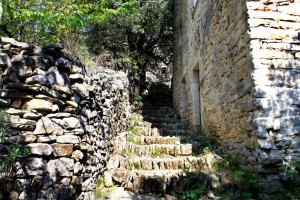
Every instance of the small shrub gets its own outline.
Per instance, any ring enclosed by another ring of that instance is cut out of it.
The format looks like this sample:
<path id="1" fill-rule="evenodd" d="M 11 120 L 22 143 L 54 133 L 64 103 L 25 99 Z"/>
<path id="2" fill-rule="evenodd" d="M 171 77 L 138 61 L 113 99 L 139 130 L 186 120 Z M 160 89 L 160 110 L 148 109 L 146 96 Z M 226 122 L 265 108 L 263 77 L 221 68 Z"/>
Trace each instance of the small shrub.
<path id="1" fill-rule="evenodd" d="M 192 134 L 186 137 L 184 137 L 182 138 L 182 142 L 187 143 L 192 143 L 196 145 L 197 147 L 198 148 L 193 151 L 199 154 L 203 153 L 203 152 L 208 150 L 208 147 L 210 150 L 208 151 L 211 151 L 211 149 L 216 149 L 215 146 L 215 140 L 214 138 L 204 134 L 200 131 L 197 131 Z"/>
<path id="2" fill-rule="evenodd" d="M 210 153 L 211 153 L 211 149 L 208 147 L 204 147 L 203 150 L 202 150 L 204 155 L 206 155 Z"/>
<path id="3" fill-rule="evenodd" d="M 94 191 L 94 193 L 98 200 L 99 199 L 105 199 L 109 196 L 112 191 L 112 190 L 117 186 L 113 185 L 110 187 L 105 187 L 105 181 L 104 177 L 100 177 L 97 183 L 96 187 Z"/>
<path id="4" fill-rule="evenodd" d="M 161 156 L 163 153 L 163 151 L 161 150 L 156 150 L 152 152 L 151 153 L 151 157 L 153 157 L 153 158 Z"/>
<path id="5" fill-rule="evenodd" d="M 285 184 L 286 190 L 281 194 L 280 195 L 285 197 L 286 200 L 293 200 L 300 199 L 300 159 L 298 159 L 291 162 L 292 163 L 284 164 L 280 164 L 278 169 L 287 174 L 287 180 Z"/>
<path id="6" fill-rule="evenodd" d="M 30 151 L 22 146 L 19 141 L 20 140 L 14 140 L 1 151 L 0 158 L 1 162 L 0 163 L 0 191 L 9 191 L 13 188 L 15 183 L 14 179 L 15 171 L 16 171 L 15 166 L 16 162 L 29 155 Z M 1 142 L 8 136 L 9 128 L 9 124 L 7 121 L 7 117 L 4 109 L 0 109 L 0 142 Z"/>
<path id="7" fill-rule="evenodd" d="M 130 170 L 140 170 L 142 167 L 140 162 L 133 162 L 135 163 L 131 163 L 129 167 Z"/>
<path id="8" fill-rule="evenodd" d="M 128 135 L 127 133 L 127 142 L 129 142 L 133 144 L 140 145 L 141 145 L 141 141 L 134 135 L 129 133 Z"/>
<path id="9" fill-rule="evenodd" d="M 138 107 L 142 107 L 143 105 L 142 100 L 143 100 L 142 96 L 136 95 L 138 96 L 134 96 L 133 99 L 133 104 Z"/>
<path id="10" fill-rule="evenodd" d="M 123 149 L 121 153 L 121 155 L 123 155 L 125 157 L 133 157 L 134 156 L 134 152 L 130 149 Z"/>
<path id="11" fill-rule="evenodd" d="M 229 196 L 235 199 L 239 199 L 243 200 L 256 198 L 258 186 L 257 176 L 252 172 L 245 170 L 241 169 L 240 165 L 238 161 L 237 157 L 229 156 L 224 156 L 226 157 L 222 160 L 224 161 L 220 163 L 219 162 L 217 167 L 218 171 L 227 173 L 227 177 L 228 177 L 230 182 L 226 187 L 226 191 L 221 194 L 224 198 Z"/>
<path id="12" fill-rule="evenodd" d="M 182 180 L 179 186 L 180 187 L 177 193 L 180 197 L 180 199 L 185 200 L 199 200 L 205 192 L 205 188 L 198 182 L 199 178 L 197 173 L 193 173 L 186 169 L 183 169 L 183 170 L 186 174 L 186 175 Z"/>

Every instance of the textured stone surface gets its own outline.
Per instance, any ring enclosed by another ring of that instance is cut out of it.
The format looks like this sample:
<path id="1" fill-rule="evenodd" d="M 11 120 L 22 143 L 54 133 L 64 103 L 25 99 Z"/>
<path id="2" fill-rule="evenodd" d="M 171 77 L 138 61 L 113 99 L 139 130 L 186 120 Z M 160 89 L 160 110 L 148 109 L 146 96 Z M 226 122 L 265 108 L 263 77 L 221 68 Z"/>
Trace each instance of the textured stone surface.
<path id="1" fill-rule="evenodd" d="M 53 107 L 53 106 L 52 102 L 46 100 L 40 99 L 34 99 L 27 101 L 23 104 L 22 108 L 24 109 L 31 110 L 35 110 L 48 111 L 52 111 Z"/>
<path id="2" fill-rule="evenodd" d="M 71 156 L 73 152 L 73 144 L 54 144 L 52 145 L 54 150 L 54 155 L 60 157 L 67 156 Z"/>
<path id="3" fill-rule="evenodd" d="M 10 66 L 11 64 L 9 56 L 5 53 L 0 53 L 0 67 L 5 66 Z"/>
<path id="4" fill-rule="evenodd" d="M 299 30 L 300 15 L 298 11 L 300 7 L 299 1 L 254 1 L 250 0 L 240 1 L 198 1 L 194 7 L 190 1 L 180 1 L 177 8 L 176 31 L 174 74 L 174 104 L 181 116 L 193 125 L 200 126 L 204 132 L 216 136 L 217 142 L 235 156 L 246 166 L 250 166 L 259 173 L 262 191 L 271 193 L 282 184 L 279 176 L 280 172 L 275 170 L 278 163 L 289 162 L 293 159 L 299 158 L 299 154 L 293 154 L 299 151 L 299 146 L 296 141 L 299 141 L 299 113 L 299 76 L 299 57 L 300 45 Z M 268 177 L 277 177 L 272 180 Z"/>
<path id="5" fill-rule="evenodd" d="M 203 132 L 215 136 L 219 144 L 229 150 L 232 154 L 236 154 L 245 165 L 256 165 L 248 155 L 252 152 L 245 146 L 253 140 L 249 136 L 253 128 L 250 120 L 252 112 L 255 109 L 253 93 L 254 84 L 251 78 L 251 74 L 253 70 L 251 53 L 250 48 L 246 14 L 247 10 L 245 1 L 219 1 L 198 1 L 197 5 L 194 9 L 189 1 L 180 1 L 178 10 L 176 40 L 175 46 L 174 83 L 173 97 L 175 107 L 180 113 L 182 118 L 186 119 L 196 129 L 201 127 Z"/>
<path id="6" fill-rule="evenodd" d="M 25 147 L 28 147 L 31 153 L 32 154 L 39 155 L 48 156 L 52 154 L 53 150 L 52 146 L 48 144 L 38 143 L 31 143 L 33 144 L 29 144 Z"/>
<path id="7" fill-rule="evenodd" d="M 80 137 L 73 135 L 64 135 L 62 136 L 57 136 L 57 142 L 59 143 L 68 144 L 66 143 L 75 144 L 79 144 L 80 142 Z"/>
<path id="8" fill-rule="evenodd" d="M 52 120 L 47 117 L 43 117 L 37 122 L 36 127 L 35 131 L 34 129 L 34 134 L 49 134 L 58 135 L 62 135 L 64 130 L 60 125 L 56 123 Z"/>
<path id="9" fill-rule="evenodd" d="M 127 127 L 130 114 L 129 97 L 128 89 L 129 83 L 125 73 L 117 72 L 110 70 L 91 70 L 86 71 L 80 61 L 62 51 L 63 45 L 49 45 L 42 47 L 33 46 L 25 43 L 18 42 L 10 38 L 1 38 L 0 45 L 0 70 L 1 76 L 0 87 L 0 107 L 5 107 L 10 130 L 5 140 L 0 141 L 0 150 L 2 151 L 18 138 L 21 145 L 30 151 L 28 156 L 15 165 L 17 173 L 11 184 L 16 186 L 16 190 L 3 192 L 3 199 L 10 199 L 9 195 L 16 199 L 73 199 L 90 200 L 93 196 L 92 190 L 96 187 L 97 181 L 103 172 L 110 153 L 113 149 L 112 142 L 116 135 Z M 105 117 L 101 114 L 105 112 Z"/>
<path id="10" fill-rule="evenodd" d="M 47 162 L 41 158 L 37 158 L 33 157 L 31 158 L 30 158 L 26 160 L 27 164 L 25 167 L 26 171 L 27 174 L 30 175 L 34 175 L 32 176 L 38 175 L 42 175 L 46 170 L 46 166 Z"/>
<path id="11" fill-rule="evenodd" d="M 19 116 L 15 115 L 11 115 L 11 117 L 10 115 L 8 121 L 11 127 L 17 129 L 21 130 L 30 131 L 34 130 L 36 126 L 36 122 L 35 121 L 21 118 Z"/>

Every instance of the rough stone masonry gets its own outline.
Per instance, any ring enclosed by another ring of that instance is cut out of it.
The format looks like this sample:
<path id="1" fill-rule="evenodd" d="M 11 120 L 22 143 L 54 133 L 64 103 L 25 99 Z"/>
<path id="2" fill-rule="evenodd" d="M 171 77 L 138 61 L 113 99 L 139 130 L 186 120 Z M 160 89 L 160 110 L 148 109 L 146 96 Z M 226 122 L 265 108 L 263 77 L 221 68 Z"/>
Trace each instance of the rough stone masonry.
<path id="1" fill-rule="evenodd" d="M 205 133 L 215 136 L 219 144 L 233 155 L 236 155 L 246 168 L 256 171 L 259 176 L 259 186 L 262 193 L 261 199 L 269 198 L 271 194 L 283 188 L 287 176 L 278 171 L 277 164 L 290 162 L 300 158 L 300 65 L 300 0 L 218 0 L 214 1 L 206 0 L 180 0 L 177 5 L 174 76 L 174 105 L 184 118 L 192 124 L 195 129 L 200 128 Z"/>
<path id="2" fill-rule="evenodd" d="M 86 72 L 80 61 L 65 53 L 61 45 L 50 45 L 42 47 L 34 46 L 7 38 L 2 37 L 0 43 L 0 69 L 1 73 L 0 106 L 6 110 L 7 116 L 11 129 L 6 137 L 0 144 L 0 154 L 6 148 L 14 141 L 19 140 L 20 145 L 30 150 L 30 155 L 20 160 L 12 171 L 13 181 L 12 188 L 8 191 L 3 190 L 4 185 L 1 186 L 0 199 L 26 200 L 43 199 L 93 199 L 93 191 L 99 178 L 105 169 L 106 162 L 112 149 L 113 140 L 127 125 L 130 114 L 129 110 L 128 81 L 124 73 L 106 70 L 101 72 L 93 71 Z"/>

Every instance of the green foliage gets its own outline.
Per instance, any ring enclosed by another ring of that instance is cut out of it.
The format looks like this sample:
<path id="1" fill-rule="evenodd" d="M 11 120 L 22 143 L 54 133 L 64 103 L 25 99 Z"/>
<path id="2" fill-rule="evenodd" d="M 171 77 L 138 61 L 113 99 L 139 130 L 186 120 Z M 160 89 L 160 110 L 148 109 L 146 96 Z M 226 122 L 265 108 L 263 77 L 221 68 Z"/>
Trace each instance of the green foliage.
<path id="1" fill-rule="evenodd" d="M 201 187 L 197 187 L 194 189 L 190 189 L 186 190 L 181 193 L 181 199 L 186 200 L 198 200 L 201 195 L 203 192 L 203 188 Z"/>
<path id="2" fill-rule="evenodd" d="M 138 127 L 130 127 L 127 131 L 131 133 L 136 136 L 142 136 L 143 135 L 143 131 Z"/>
<path id="3" fill-rule="evenodd" d="M 113 185 L 110 187 L 105 187 L 105 181 L 104 177 L 100 177 L 97 183 L 96 187 L 94 191 L 94 193 L 98 200 L 99 199 L 106 199 L 107 195 L 108 197 L 109 195 L 116 186 L 114 185 Z"/>
<path id="4" fill-rule="evenodd" d="M 247 170 L 242 170 L 238 161 L 237 157 L 231 156 L 227 156 L 222 160 L 224 161 L 220 163 L 219 162 L 217 167 L 219 172 L 226 172 L 228 177 L 231 183 L 227 186 L 226 191 L 223 195 L 225 197 L 231 196 L 232 198 L 243 199 L 249 199 L 254 198 L 257 193 L 258 185 L 257 177 L 254 173 Z"/>
<path id="5" fill-rule="evenodd" d="M 150 156 L 156 158 L 154 157 L 158 157 L 162 155 L 163 153 L 163 151 L 161 150 L 156 150 L 152 151 Z"/>
<path id="6" fill-rule="evenodd" d="M 210 153 L 211 151 L 212 150 L 208 147 L 204 147 L 203 150 L 202 150 L 204 155 L 206 155 Z"/>
<path id="7" fill-rule="evenodd" d="M 178 189 L 178 194 L 182 200 L 197 200 L 205 193 L 205 189 L 198 181 L 198 175 L 197 173 L 193 173 L 187 170 L 188 169 L 183 169 L 183 170 L 186 174 L 186 175 L 181 182 L 180 187 L 179 191 Z"/>
<path id="8" fill-rule="evenodd" d="M 142 120 L 140 116 L 135 114 L 134 114 L 131 119 L 129 128 L 130 128 L 134 127 L 139 126 L 139 125 Z"/>
<path id="9" fill-rule="evenodd" d="M 192 143 L 196 145 L 197 147 L 198 148 L 194 151 L 195 155 L 203 154 L 207 154 L 213 151 L 211 150 L 214 149 L 215 149 L 215 140 L 214 138 L 204 134 L 200 131 L 195 131 L 194 133 L 186 137 L 182 137 L 181 141 L 184 143 Z"/>
<path id="10" fill-rule="evenodd" d="M 133 99 L 133 104 L 136 108 L 140 109 L 143 105 L 142 100 L 142 96 L 138 95 L 136 96 L 134 96 Z"/>
<path id="11" fill-rule="evenodd" d="M 29 41 L 42 43 L 52 41 L 60 41 L 61 43 L 63 37 L 71 33 L 83 31 L 81 30 L 88 27 L 93 23 L 103 23 L 113 16 L 116 16 L 133 8 L 137 1 L 135 0 L 130 0 L 113 8 L 111 7 L 112 1 L 108 0 L 93 1 L 81 0 L 74 1 L 72 0 L 50 1 L 32 0 L 21 1 L 9 0 L 2 0 L 3 14 L 1 21 L 1 29 L 3 33 L 16 38 Z"/>
<path id="12" fill-rule="evenodd" d="M 4 109 L 0 109 L 0 142 L 1 142 L 9 131 L 9 129 L 8 126 L 9 128 L 7 121 L 5 111 Z"/>
<path id="13" fill-rule="evenodd" d="M 129 142 L 133 144 L 140 145 L 141 145 L 141 143 L 140 139 L 133 134 L 129 133 L 127 135 L 127 142 Z"/>
<path id="14" fill-rule="evenodd" d="M 107 49 L 113 56 L 112 62 L 107 65 L 112 68 L 129 72 L 130 81 L 131 85 L 141 92 L 145 87 L 146 76 L 144 75 L 149 68 L 157 68 L 161 62 L 170 65 L 172 61 L 173 45 L 173 10 L 174 0 L 166 0 L 144 1 L 140 0 L 136 7 L 128 12 L 124 12 L 119 15 L 114 16 L 104 23 L 100 24 L 96 24 L 88 34 L 87 42 L 91 52 L 96 55 L 102 54 L 100 53 Z M 137 85 L 142 87 L 135 86 Z"/>
<path id="15" fill-rule="evenodd" d="M 285 184 L 286 190 L 284 193 L 280 194 L 278 194 L 282 196 L 282 199 L 291 200 L 293 200 L 300 199 L 300 159 L 298 159 L 291 162 L 292 163 L 281 164 L 279 165 L 279 169 L 287 175 L 287 180 Z"/>
<path id="16" fill-rule="evenodd" d="M 143 135 L 143 131 L 140 127 L 139 125 L 140 125 L 142 119 L 137 115 L 133 115 L 131 119 L 129 127 L 127 129 L 128 135 L 138 136 L 142 136 Z"/>
<path id="17" fill-rule="evenodd" d="M 140 170 L 142 167 L 140 162 L 133 162 L 135 163 L 131 163 L 129 167 L 130 170 Z"/>
<path id="18" fill-rule="evenodd" d="M 129 157 L 129 158 L 134 156 L 134 154 L 133 150 L 129 149 L 123 149 L 121 153 L 121 155 L 123 155 L 125 157 Z"/>
<path id="19" fill-rule="evenodd" d="M 232 156 L 227 156 L 223 159 L 223 163 L 220 165 L 219 166 L 219 170 L 225 170 L 234 172 L 235 171 L 240 170 L 240 165 L 236 157 Z"/>
<path id="20" fill-rule="evenodd" d="M 4 179 L 8 177 L 6 176 L 11 176 L 12 174 L 10 173 L 14 167 L 15 163 L 22 158 L 27 156 L 30 152 L 29 150 L 25 148 L 21 145 L 19 140 L 15 140 L 10 144 L 8 145 L 6 149 L 2 151 L 0 157 L 1 161 L 0 166 L 0 179 Z M 0 109 L 0 142 L 2 142 L 7 135 L 9 131 L 9 125 L 7 121 L 7 117 L 4 109 Z"/>

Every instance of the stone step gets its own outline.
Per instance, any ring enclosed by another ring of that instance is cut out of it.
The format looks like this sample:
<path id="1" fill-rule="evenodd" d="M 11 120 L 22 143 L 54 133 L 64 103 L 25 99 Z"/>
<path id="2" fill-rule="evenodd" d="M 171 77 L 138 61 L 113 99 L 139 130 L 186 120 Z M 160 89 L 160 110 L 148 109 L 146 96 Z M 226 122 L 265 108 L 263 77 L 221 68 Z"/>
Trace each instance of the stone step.
<path id="1" fill-rule="evenodd" d="M 184 124 L 185 123 L 181 123 L 177 122 L 179 123 L 152 123 L 152 127 L 158 128 L 159 129 L 174 130 L 179 130 L 177 129 L 185 130 L 189 130 L 189 129 L 188 125 Z"/>
<path id="2" fill-rule="evenodd" d="M 139 127 L 138 125 L 138 127 L 140 130 L 142 134 L 143 135 L 138 134 L 137 136 L 145 136 L 154 137 L 158 137 L 160 136 L 160 132 L 159 129 L 150 127 Z M 129 130 L 126 131 L 129 133 L 133 133 L 131 134 L 135 135 L 137 134 L 133 131 Z"/>
<path id="3" fill-rule="evenodd" d="M 148 117 L 163 117 L 168 116 L 175 117 L 177 118 L 178 116 L 176 112 L 172 109 L 168 110 L 164 110 L 150 109 L 146 109 L 148 110 L 143 110 L 142 112 L 143 116 Z"/>
<path id="4" fill-rule="evenodd" d="M 136 193 L 145 194 L 158 194 L 162 196 L 167 193 L 172 191 L 176 191 L 176 186 L 177 182 L 181 180 L 186 174 L 181 170 L 130 170 L 118 169 L 113 172 L 112 177 L 114 182 L 122 185 L 125 189 Z"/>
<path id="5" fill-rule="evenodd" d="M 167 194 L 176 195 L 183 180 L 187 175 L 183 170 L 129 170 L 119 169 L 112 172 L 112 178 L 116 185 L 122 185 L 125 189 L 136 193 L 143 194 L 153 194 L 161 196 L 165 196 Z M 196 184 L 203 186 L 203 188 L 209 188 L 213 186 L 216 187 L 216 185 L 223 185 L 226 181 L 226 174 L 222 173 L 217 173 L 211 172 L 207 173 L 199 172 L 194 172 L 194 176 L 198 177 L 197 178 Z"/>
<path id="6" fill-rule="evenodd" d="M 207 155 L 199 156 L 200 157 L 190 156 L 180 156 L 176 157 L 168 156 L 154 158 L 146 157 L 132 157 L 114 156 L 110 159 L 107 166 L 109 170 L 114 169 L 149 170 L 160 170 L 175 169 L 173 170 L 182 169 L 187 169 L 190 171 L 209 171 L 213 169 L 213 164 L 218 158 L 212 159 L 211 155 Z"/>
<path id="7" fill-rule="evenodd" d="M 179 119 L 169 118 L 165 117 L 167 118 L 152 117 L 146 117 L 145 115 L 144 120 L 149 122 L 152 123 L 165 123 L 170 124 L 175 123 L 179 123 L 180 121 Z"/>
<path id="8" fill-rule="evenodd" d="M 169 136 L 165 137 L 159 136 L 149 136 L 141 135 L 143 136 L 138 136 L 131 134 L 127 134 L 127 141 L 132 143 L 135 144 L 145 145 L 156 144 L 180 144 L 180 138 L 178 137 L 171 137 Z"/>
<path id="9" fill-rule="evenodd" d="M 153 111 L 166 112 L 170 112 L 168 111 L 173 110 L 172 108 L 164 106 L 162 107 L 155 107 L 151 106 L 151 104 L 148 105 L 147 103 L 148 106 L 143 106 L 142 111 L 142 112 L 146 111 L 144 112 Z"/>
<path id="10" fill-rule="evenodd" d="M 180 136 L 180 137 L 192 135 L 194 132 L 190 130 L 180 129 L 175 130 L 163 129 L 159 129 L 159 132 L 161 136 Z"/>
<path id="11" fill-rule="evenodd" d="M 162 200 L 162 198 L 156 196 L 150 195 L 144 195 L 136 194 L 132 192 L 128 191 L 125 190 L 124 187 L 117 187 L 113 189 L 108 199 L 109 200 Z"/>
<path id="12" fill-rule="evenodd" d="M 121 153 L 123 155 L 133 155 L 149 157 L 157 157 L 165 155 L 177 156 L 181 155 L 188 156 L 192 154 L 192 144 L 158 144 L 144 145 L 140 145 L 129 143 L 127 143 Z"/>

